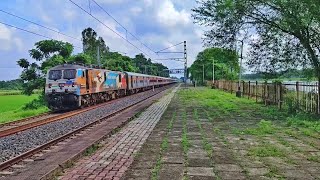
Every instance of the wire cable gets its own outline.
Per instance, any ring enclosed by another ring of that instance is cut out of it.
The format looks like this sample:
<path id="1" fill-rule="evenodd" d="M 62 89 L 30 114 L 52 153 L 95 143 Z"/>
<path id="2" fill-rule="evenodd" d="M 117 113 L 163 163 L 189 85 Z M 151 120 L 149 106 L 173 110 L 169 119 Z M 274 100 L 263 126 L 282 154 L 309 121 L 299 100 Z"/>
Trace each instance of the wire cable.
<path id="1" fill-rule="evenodd" d="M 86 10 L 72 0 L 68 0 L 80 9 L 89 15 L 103 25 L 108 29 L 114 33 L 122 39 L 124 40 L 131 45 L 141 52 L 148 56 L 149 58 L 150 56 L 135 45 L 131 42 L 125 38 L 117 32 L 108 26 L 96 17 L 91 14 Z"/>
<path id="2" fill-rule="evenodd" d="M 49 39 L 56 40 L 48 36 L 44 35 L 31 31 L 18 27 L 10 24 L 5 23 L 0 21 L 0 24 L 6 25 L 7 26 L 12 27 L 25 32 L 35 35 L 48 39 Z M 73 47 L 75 47 L 81 49 L 83 48 L 76 46 L 73 45 Z"/>
<path id="3" fill-rule="evenodd" d="M 0 11 L 11 16 L 18 18 L 25 21 L 41 27 L 46 29 L 57 33 L 70 38 L 73 39 L 80 41 L 81 41 L 81 39 L 68 35 L 52 28 L 45 26 L 30 20 L 26 19 L 22 17 L 0 9 Z"/>
<path id="4" fill-rule="evenodd" d="M 138 38 L 133 34 L 129 31 L 128 31 L 126 27 L 125 27 L 118 21 L 109 13 L 101 6 L 94 0 L 92 0 L 96 5 L 110 17 L 120 26 L 128 33 L 138 41 L 144 46 L 148 49 L 154 53 L 157 53 L 149 47 L 147 45 L 140 41 L 140 39 Z"/>
<path id="5" fill-rule="evenodd" d="M 179 45 L 185 42 L 181 42 L 177 44 L 171 46 L 158 51 L 155 53 L 160 53 L 160 52 L 171 48 Z"/>

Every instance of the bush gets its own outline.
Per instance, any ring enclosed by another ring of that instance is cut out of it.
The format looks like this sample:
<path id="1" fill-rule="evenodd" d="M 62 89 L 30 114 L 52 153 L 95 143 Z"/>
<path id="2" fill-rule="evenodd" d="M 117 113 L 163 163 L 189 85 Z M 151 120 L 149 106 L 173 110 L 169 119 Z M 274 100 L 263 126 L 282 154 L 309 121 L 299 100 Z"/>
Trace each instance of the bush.
<path id="1" fill-rule="evenodd" d="M 44 94 L 42 94 L 36 99 L 35 99 L 28 103 L 24 105 L 22 109 L 25 110 L 32 110 L 41 108 L 47 105 L 46 103 Z"/>

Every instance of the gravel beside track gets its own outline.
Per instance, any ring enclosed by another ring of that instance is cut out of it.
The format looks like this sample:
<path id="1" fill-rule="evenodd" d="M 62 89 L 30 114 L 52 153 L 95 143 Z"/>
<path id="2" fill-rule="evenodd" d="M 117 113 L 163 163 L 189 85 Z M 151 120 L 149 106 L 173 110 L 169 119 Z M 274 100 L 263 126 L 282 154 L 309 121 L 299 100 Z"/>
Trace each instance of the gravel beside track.
<path id="1" fill-rule="evenodd" d="M 65 119 L 47 124 L 34 128 L 23 131 L 6 137 L 0 138 L 0 162 L 3 162 L 21 154 L 45 143 L 77 129 L 102 118 L 117 111 L 118 110 L 129 106 L 147 98 L 171 86 L 166 87 L 158 88 L 153 91 L 152 90 L 121 98 L 117 100 L 110 104 L 106 104 L 106 105 Z"/>
<path id="2" fill-rule="evenodd" d="M 0 124 L 0 132 L 15 127 L 27 124 L 34 122 L 41 121 L 41 120 L 49 118 L 58 116 L 62 114 L 62 113 L 46 113 L 31 117 L 29 117 L 24 119 L 13 121 L 8 123 Z"/>

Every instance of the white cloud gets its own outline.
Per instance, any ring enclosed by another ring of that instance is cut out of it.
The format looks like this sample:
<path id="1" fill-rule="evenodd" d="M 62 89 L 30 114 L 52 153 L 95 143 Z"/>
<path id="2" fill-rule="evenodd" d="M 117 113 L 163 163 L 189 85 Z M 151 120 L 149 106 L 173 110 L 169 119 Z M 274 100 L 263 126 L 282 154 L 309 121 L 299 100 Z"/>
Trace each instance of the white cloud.
<path id="1" fill-rule="evenodd" d="M 96 2 L 100 4 L 100 3 L 103 4 L 119 4 L 123 3 L 124 0 L 96 0 Z"/>
<path id="2" fill-rule="evenodd" d="M 15 48 L 16 48 L 20 51 L 22 50 L 23 46 L 22 40 L 20 38 L 16 37 L 14 37 L 14 30 L 9 28 L 2 24 L 0 24 L 0 50 L 5 51 L 9 51 Z"/>
<path id="3" fill-rule="evenodd" d="M 152 5 L 153 4 L 153 0 L 143 0 L 143 1 L 145 5 L 146 7 L 147 5 L 147 7 Z"/>
<path id="4" fill-rule="evenodd" d="M 12 34 L 11 30 L 4 25 L 2 24 L 0 24 L 0 39 L 9 40 Z"/>
<path id="5" fill-rule="evenodd" d="M 173 3 L 169 0 L 165 0 L 160 6 L 157 13 L 157 20 L 162 24 L 166 26 L 167 26 L 186 25 L 190 23 L 190 14 L 185 11 L 186 10 L 177 11 L 175 8 Z"/>
<path id="6" fill-rule="evenodd" d="M 130 12 L 134 15 L 137 15 L 141 13 L 142 12 L 142 8 L 137 6 L 138 7 L 134 7 L 130 8 Z"/>

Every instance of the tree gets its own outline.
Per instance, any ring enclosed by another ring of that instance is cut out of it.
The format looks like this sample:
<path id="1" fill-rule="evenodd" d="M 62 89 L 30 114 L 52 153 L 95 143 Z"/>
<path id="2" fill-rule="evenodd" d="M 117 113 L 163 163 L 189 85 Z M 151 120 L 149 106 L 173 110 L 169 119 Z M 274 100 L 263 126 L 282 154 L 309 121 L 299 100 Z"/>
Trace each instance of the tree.
<path id="1" fill-rule="evenodd" d="M 105 60 L 104 56 L 109 52 L 109 47 L 107 47 L 103 38 L 102 37 L 98 37 L 97 33 L 91 28 L 90 27 L 85 29 L 82 32 L 83 51 L 83 52 L 89 56 L 90 56 L 91 60 L 92 60 L 91 63 L 94 64 L 98 64 L 97 61 L 97 54 L 98 48 L 99 46 L 100 56 L 101 57 L 100 59 L 101 61 Z M 104 62 L 101 62 L 101 64 L 104 64 Z"/>
<path id="2" fill-rule="evenodd" d="M 200 52 L 199 52 L 196 58 L 196 61 L 190 66 L 189 70 L 191 74 L 191 79 L 194 80 L 202 81 L 203 77 L 203 67 L 205 73 L 204 80 L 212 80 L 212 69 L 213 61 L 214 59 L 215 73 L 215 79 L 223 79 L 232 80 L 236 79 L 237 75 L 239 71 L 238 57 L 235 51 L 219 48 L 208 48 Z"/>
<path id="3" fill-rule="evenodd" d="M 23 70 L 21 76 L 20 74 L 21 79 L 25 82 L 23 86 L 23 92 L 28 95 L 32 94 L 33 90 L 38 89 L 43 89 L 45 85 L 45 76 L 48 69 L 57 65 L 65 63 L 70 57 L 73 50 L 73 46 L 69 43 L 64 42 L 55 40 L 43 40 L 35 43 L 35 48 L 29 51 L 30 57 L 36 61 L 31 63 L 27 59 L 23 58 L 17 61 L 17 63 Z"/>
<path id="4" fill-rule="evenodd" d="M 134 72 L 136 71 L 136 67 L 135 67 L 131 58 L 127 56 L 123 56 L 120 54 L 116 52 L 110 52 L 106 54 L 105 60 L 103 66 L 105 68 L 110 70 L 119 71 L 125 71 Z"/>
<path id="5" fill-rule="evenodd" d="M 306 68 L 312 67 L 316 76 L 320 83 L 320 60 L 318 56 L 320 52 L 320 33 L 319 29 L 320 25 L 320 5 L 319 0 L 208 0 L 199 2 L 200 6 L 193 9 L 193 16 L 196 22 L 212 28 L 205 33 L 205 41 L 206 45 L 215 45 L 225 47 L 233 47 L 235 42 L 236 36 L 239 36 L 240 32 L 247 32 L 248 35 L 256 35 L 255 40 L 251 43 L 251 52 L 249 56 L 249 65 L 257 71 L 272 72 L 283 71 L 290 68 L 295 68 L 299 67 Z"/>

